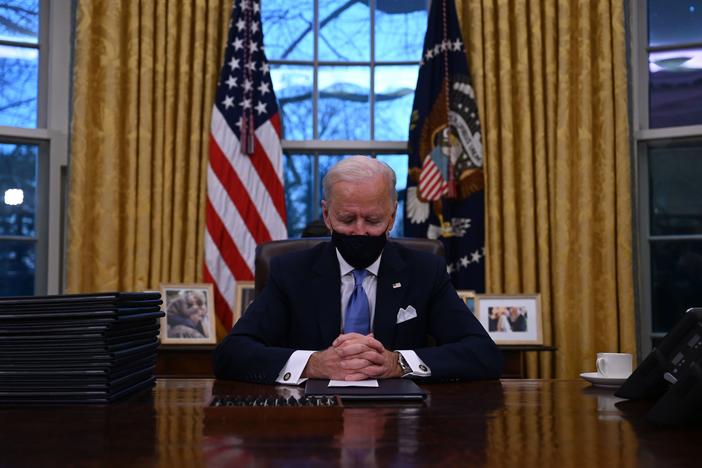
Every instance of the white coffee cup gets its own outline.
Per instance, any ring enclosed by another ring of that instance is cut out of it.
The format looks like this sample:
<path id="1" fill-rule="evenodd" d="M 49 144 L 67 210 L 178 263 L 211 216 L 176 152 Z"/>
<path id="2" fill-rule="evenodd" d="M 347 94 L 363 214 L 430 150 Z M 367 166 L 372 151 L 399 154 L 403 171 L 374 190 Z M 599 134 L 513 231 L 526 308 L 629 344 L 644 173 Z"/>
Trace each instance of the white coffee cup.
<path id="1" fill-rule="evenodd" d="M 632 355 L 628 353 L 598 353 L 596 362 L 597 372 L 600 376 L 610 378 L 624 378 L 629 376 L 632 372 Z"/>

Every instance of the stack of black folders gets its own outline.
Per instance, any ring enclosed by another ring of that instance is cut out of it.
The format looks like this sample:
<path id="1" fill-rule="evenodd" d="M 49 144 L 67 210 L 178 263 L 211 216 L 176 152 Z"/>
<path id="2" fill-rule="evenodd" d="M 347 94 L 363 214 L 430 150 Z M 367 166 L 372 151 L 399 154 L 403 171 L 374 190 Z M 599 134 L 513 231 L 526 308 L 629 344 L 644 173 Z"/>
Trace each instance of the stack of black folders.
<path id="1" fill-rule="evenodd" d="M 145 389 L 153 387 L 160 319 L 162 315 L 160 292 L 143 293 L 108 293 L 0 298 L 0 403 L 108 403 Z"/>

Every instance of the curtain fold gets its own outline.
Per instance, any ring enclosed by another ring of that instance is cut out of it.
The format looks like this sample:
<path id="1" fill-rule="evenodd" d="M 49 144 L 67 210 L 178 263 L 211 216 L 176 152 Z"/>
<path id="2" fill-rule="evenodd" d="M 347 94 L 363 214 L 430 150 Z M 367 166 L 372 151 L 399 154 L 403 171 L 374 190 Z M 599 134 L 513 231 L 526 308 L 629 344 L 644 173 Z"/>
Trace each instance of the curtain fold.
<path id="1" fill-rule="evenodd" d="M 67 248 L 67 290 L 73 292 L 157 289 L 160 282 L 194 282 L 202 279 L 204 216 L 210 111 L 229 21 L 230 0 L 150 1 L 126 0 L 122 1 L 88 0 L 78 2 L 76 27 Z"/>
<path id="2" fill-rule="evenodd" d="M 636 352 L 632 251 L 632 210 L 627 95 L 627 76 L 623 3 L 616 0 L 603 0 L 591 3 L 574 0 L 543 1 L 457 0 L 481 114 L 485 152 L 486 193 L 487 285 L 489 293 L 541 293 L 545 344 L 557 346 L 557 352 L 528 353 L 527 370 L 530 377 L 577 377 L 580 372 L 593 369 L 595 354 L 600 351 Z"/>

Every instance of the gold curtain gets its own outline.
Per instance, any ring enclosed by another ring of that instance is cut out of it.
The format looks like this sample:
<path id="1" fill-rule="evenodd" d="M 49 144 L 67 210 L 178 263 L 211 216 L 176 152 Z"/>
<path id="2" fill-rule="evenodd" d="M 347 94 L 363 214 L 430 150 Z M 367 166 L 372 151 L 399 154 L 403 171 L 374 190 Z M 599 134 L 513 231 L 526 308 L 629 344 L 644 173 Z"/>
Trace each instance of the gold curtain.
<path id="1" fill-rule="evenodd" d="M 545 344 L 557 346 L 557 352 L 528 353 L 527 368 L 529 376 L 574 378 L 580 372 L 594 369 L 595 354 L 600 351 L 631 352 L 636 351 L 632 255 L 632 217 L 624 14 L 622 0 L 598 0 L 590 3 L 577 0 L 458 0 L 457 4 L 479 103 L 485 151 L 486 203 L 487 289 L 493 293 L 541 293 Z"/>
<path id="2" fill-rule="evenodd" d="M 227 30 L 231 0 L 83 0 L 78 2 L 76 27 L 68 230 L 67 289 L 72 292 L 157 289 L 160 282 L 195 282 L 202 276 L 204 208 L 210 113 Z"/>

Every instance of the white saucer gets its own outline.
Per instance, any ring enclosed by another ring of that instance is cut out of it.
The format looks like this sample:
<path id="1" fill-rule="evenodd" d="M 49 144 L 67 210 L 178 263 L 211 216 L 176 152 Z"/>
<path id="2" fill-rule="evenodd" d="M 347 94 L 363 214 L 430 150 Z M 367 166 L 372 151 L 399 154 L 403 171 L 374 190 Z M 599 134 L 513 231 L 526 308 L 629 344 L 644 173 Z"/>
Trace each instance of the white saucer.
<path id="1" fill-rule="evenodd" d="M 601 375 L 596 372 L 586 372 L 580 374 L 580 377 L 589 382 L 595 387 L 608 388 L 618 388 L 626 381 L 628 377 L 605 377 Z"/>

